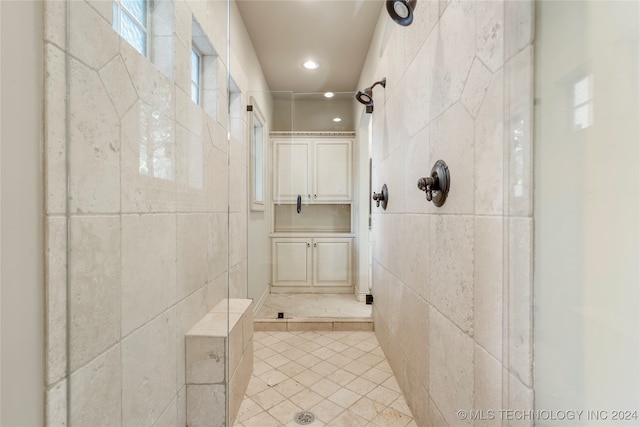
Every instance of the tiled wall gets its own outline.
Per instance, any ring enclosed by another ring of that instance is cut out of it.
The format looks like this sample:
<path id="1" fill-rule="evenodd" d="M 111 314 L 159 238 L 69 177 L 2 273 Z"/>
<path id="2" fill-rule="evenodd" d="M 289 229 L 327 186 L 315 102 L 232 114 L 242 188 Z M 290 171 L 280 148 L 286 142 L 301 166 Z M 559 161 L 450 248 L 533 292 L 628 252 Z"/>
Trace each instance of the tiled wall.
<path id="1" fill-rule="evenodd" d="M 231 120 L 238 131 L 227 150 L 227 17 L 226 2 L 155 1 L 157 9 L 170 9 L 168 34 L 173 49 L 150 60 L 143 57 L 111 28 L 112 1 L 49 1 L 45 3 L 46 181 L 47 271 L 47 419 L 50 426 L 65 425 L 68 402 L 72 426 L 123 425 L 185 425 L 185 332 L 228 293 L 228 275 L 233 297 L 243 297 L 246 292 L 246 151 L 243 116 L 247 81 L 232 54 L 234 77 L 239 89 L 237 114 Z M 190 55 L 192 16 L 196 18 L 217 52 L 217 117 L 213 117 L 190 100 Z M 66 142 L 65 101 L 68 88 L 68 146 Z M 70 403 L 66 398 L 66 381 L 70 381 Z M 69 332 L 68 355 L 66 340 L 67 320 Z M 65 69 L 69 74 L 69 89 L 65 82 Z M 234 198 L 228 201 L 229 187 Z"/>
<path id="2" fill-rule="evenodd" d="M 531 250 L 531 147 L 533 6 L 531 1 L 418 1 L 412 26 L 402 27 L 392 22 L 383 8 L 359 87 L 365 87 L 386 76 L 386 89 L 374 88 L 373 139 L 373 190 L 388 184 L 390 201 L 387 210 L 373 208 L 373 281 L 375 330 L 419 426 L 471 425 L 475 422 L 458 416 L 458 410 L 495 411 L 495 418 L 476 425 L 502 425 L 500 409 L 532 409 Z M 451 190 L 446 204 L 439 209 L 425 200 L 425 194 L 417 189 L 417 179 L 427 175 L 438 158 L 447 162 L 451 175 Z M 528 424 L 504 419 L 505 424 Z"/>

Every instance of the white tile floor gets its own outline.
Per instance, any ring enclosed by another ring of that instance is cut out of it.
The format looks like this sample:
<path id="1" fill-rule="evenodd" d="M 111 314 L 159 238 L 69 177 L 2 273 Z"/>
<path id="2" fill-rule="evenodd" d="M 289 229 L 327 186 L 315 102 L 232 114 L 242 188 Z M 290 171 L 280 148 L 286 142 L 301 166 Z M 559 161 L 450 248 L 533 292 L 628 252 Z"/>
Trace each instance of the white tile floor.
<path id="1" fill-rule="evenodd" d="M 269 294 L 265 302 L 255 316 L 256 319 L 265 318 L 271 319 L 276 318 L 278 312 L 285 312 L 285 318 L 323 318 L 327 317 L 336 318 L 360 318 L 371 317 L 371 305 L 367 305 L 365 302 L 358 302 L 354 294 Z"/>
<path id="2" fill-rule="evenodd" d="M 337 427 L 346 426 L 405 426 L 416 427 L 415 423 L 398 386 L 397 382 L 373 332 L 254 332 L 254 371 L 234 426 L 248 427 L 299 426 L 293 419 L 299 411 L 310 411 L 316 416 L 315 422 L 308 425 Z"/>

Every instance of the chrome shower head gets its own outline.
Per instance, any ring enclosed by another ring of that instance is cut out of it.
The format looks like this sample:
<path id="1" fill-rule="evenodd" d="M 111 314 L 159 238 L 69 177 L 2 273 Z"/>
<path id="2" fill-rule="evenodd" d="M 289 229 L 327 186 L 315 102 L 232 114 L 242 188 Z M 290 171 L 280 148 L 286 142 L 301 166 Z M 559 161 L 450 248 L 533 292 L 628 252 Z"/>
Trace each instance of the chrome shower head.
<path id="1" fill-rule="evenodd" d="M 367 113 L 371 113 L 373 110 L 373 88 L 377 85 L 381 85 L 386 88 L 386 77 L 381 80 L 376 82 L 371 86 L 363 90 L 357 92 L 355 96 L 358 101 L 366 106 L 367 106 Z"/>
<path id="2" fill-rule="evenodd" d="M 389 14 L 393 21 L 403 26 L 407 26 L 411 24 L 413 20 L 413 12 L 416 6 L 417 0 L 386 0 L 386 8 Z"/>

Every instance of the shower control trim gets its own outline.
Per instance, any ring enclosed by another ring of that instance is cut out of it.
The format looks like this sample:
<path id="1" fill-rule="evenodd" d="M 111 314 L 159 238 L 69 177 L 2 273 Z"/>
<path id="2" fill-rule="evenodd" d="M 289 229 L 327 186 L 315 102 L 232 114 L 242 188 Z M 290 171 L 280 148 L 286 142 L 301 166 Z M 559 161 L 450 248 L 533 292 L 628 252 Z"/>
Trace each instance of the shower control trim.
<path id="1" fill-rule="evenodd" d="M 418 179 L 417 185 L 418 189 L 425 192 L 427 201 L 432 201 L 436 207 L 441 207 L 446 201 L 450 187 L 450 174 L 447 164 L 442 160 L 438 160 L 434 165 L 429 176 Z"/>
<path id="2" fill-rule="evenodd" d="M 383 184 L 383 185 L 382 189 L 380 193 L 375 193 L 374 191 L 372 198 L 376 202 L 376 206 L 380 208 L 380 204 L 384 210 L 386 210 L 388 202 L 388 189 L 386 184 Z"/>

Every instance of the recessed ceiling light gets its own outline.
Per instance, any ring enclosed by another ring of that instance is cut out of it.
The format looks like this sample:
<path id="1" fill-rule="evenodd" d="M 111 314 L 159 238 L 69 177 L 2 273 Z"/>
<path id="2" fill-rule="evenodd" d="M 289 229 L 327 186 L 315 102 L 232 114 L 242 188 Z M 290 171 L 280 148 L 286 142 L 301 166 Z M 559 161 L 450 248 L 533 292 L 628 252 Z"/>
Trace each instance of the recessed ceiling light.
<path id="1" fill-rule="evenodd" d="M 335 117 L 334 119 L 333 117 L 333 122 L 340 122 L 343 120 L 339 117 Z"/>
<path id="2" fill-rule="evenodd" d="M 325 92 L 324 95 L 326 98 L 330 98 L 334 97 L 335 94 L 332 92 Z"/>
<path id="3" fill-rule="evenodd" d="M 303 63 L 304 68 L 305 68 L 309 70 L 314 70 L 318 68 L 319 66 L 318 62 L 312 60 L 308 60 Z"/>

